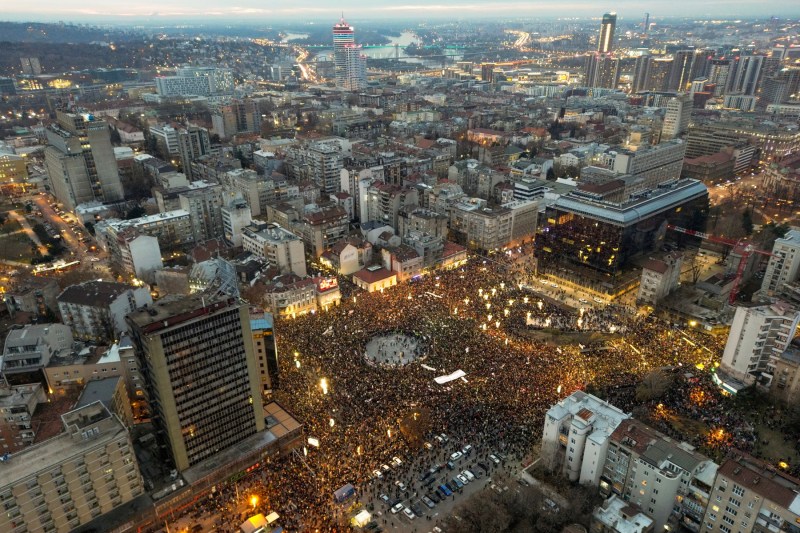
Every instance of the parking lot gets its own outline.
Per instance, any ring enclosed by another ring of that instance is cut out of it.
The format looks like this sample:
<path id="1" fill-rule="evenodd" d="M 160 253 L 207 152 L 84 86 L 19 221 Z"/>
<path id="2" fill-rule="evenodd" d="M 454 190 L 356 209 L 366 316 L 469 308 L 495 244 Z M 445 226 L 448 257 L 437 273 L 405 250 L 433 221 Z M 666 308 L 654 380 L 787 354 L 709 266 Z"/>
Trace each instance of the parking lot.
<path id="1" fill-rule="evenodd" d="M 495 483 L 493 476 L 506 476 L 517 465 L 512 458 L 478 444 L 455 442 L 446 435 L 438 434 L 430 438 L 424 445 L 424 451 L 417 460 L 409 463 L 402 458 L 390 458 L 383 464 L 375 466 L 370 484 L 364 487 L 361 500 L 373 516 L 373 523 L 364 530 L 370 531 L 435 531 L 440 521 L 450 514 L 457 505 L 482 490 L 509 490 L 507 482 Z"/>

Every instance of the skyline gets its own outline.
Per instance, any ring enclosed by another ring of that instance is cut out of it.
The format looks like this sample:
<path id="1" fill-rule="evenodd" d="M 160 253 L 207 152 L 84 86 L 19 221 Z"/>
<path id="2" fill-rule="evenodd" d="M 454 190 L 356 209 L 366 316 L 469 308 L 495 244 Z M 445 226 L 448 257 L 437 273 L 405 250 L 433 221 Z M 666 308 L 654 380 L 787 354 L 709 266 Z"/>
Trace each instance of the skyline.
<path id="1" fill-rule="evenodd" d="M 264 23 L 274 20 L 315 22 L 340 17 L 343 11 L 346 18 L 357 20 L 381 20 L 403 18 L 414 20 L 452 18 L 455 13 L 460 21 L 480 17 L 501 18 L 505 16 L 564 19 L 563 14 L 568 13 L 576 18 L 596 18 L 608 11 L 616 11 L 621 21 L 638 19 L 642 13 L 649 10 L 654 21 L 660 18 L 708 18 L 725 19 L 741 17 L 800 16 L 800 9 L 779 0 L 767 0 L 756 3 L 746 0 L 713 0 L 699 4 L 685 0 L 678 0 L 669 4 L 623 0 L 605 6 L 593 2 L 581 1 L 562 3 L 506 1 L 498 2 L 481 2 L 469 0 L 439 0 L 431 5 L 413 1 L 399 4 L 385 0 L 378 0 L 366 6 L 361 0 L 347 0 L 334 4 L 321 0 L 301 0 L 288 7 L 264 7 L 255 0 L 242 0 L 236 6 L 224 7 L 207 1 L 169 0 L 162 2 L 142 2 L 123 10 L 99 0 L 87 0 L 75 8 L 50 0 L 42 0 L 33 7 L 28 4 L 17 4 L 5 7 L 3 20 L 20 22 L 53 21 L 154 22 L 202 22 L 202 17 L 215 17 L 214 21 L 232 22 L 237 17 L 248 17 L 247 23 L 263 18 Z"/>

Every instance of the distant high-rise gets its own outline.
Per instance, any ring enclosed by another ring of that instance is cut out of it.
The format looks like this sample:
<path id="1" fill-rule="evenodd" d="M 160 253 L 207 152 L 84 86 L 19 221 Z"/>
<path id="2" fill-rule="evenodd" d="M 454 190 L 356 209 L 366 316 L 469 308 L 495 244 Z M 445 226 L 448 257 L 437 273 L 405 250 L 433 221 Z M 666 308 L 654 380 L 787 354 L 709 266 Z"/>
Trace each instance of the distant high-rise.
<path id="1" fill-rule="evenodd" d="M 714 96 L 719 96 L 725 93 L 731 76 L 732 63 L 730 59 L 720 58 L 722 59 L 711 59 L 708 72 L 708 76 L 709 84 L 715 85 Z"/>
<path id="2" fill-rule="evenodd" d="M 766 56 L 758 55 L 749 55 L 745 56 L 740 56 L 734 77 L 729 86 L 729 92 L 752 96 L 757 93 L 763 69 L 765 65 Z"/>
<path id="3" fill-rule="evenodd" d="M 613 47 L 613 42 L 617 16 L 616 13 L 607 13 L 603 15 L 598 42 L 597 51 L 604 54 L 612 51 Z"/>
<path id="4" fill-rule="evenodd" d="M 155 424 L 167 439 L 177 470 L 182 471 L 240 442 L 265 428 L 257 363 L 253 348 L 251 324 L 248 306 L 232 298 L 199 293 L 191 296 L 167 297 L 157 304 L 128 315 L 132 339 L 141 362 Z"/>
<path id="5" fill-rule="evenodd" d="M 71 113 L 58 111 L 56 124 L 51 125 L 46 131 L 48 145 L 45 151 L 45 162 L 55 197 L 71 210 L 79 204 L 93 201 L 110 202 L 123 200 L 123 191 L 107 123 L 88 113 Z"/>
<path id="6" fill-rule="evenodd" d="M 609 54 L 603 54 L 595 53 L 588 56 L 585 71 L 585 86 L 593 88 L 604 88 L 615 89 L 619 81 L 619 59 L 614 58 Z"/>
<path id="7" fill-rule="evenodd" d="M 676 91 L 681 92 L 686 90 L 688 86 L 694 78 L 694 64 L 696 53 L 694 50 L 681 50 L 675 53 L 669 79 L 667 83 L 666 89 L 670 91 Z"/>
<path id="8" fill-rule="evenodd" d="M 650 13 L 645 13 L 644 19 L 643 22 L 643 34 L 647 34 L 649 30 L 649 23 Z"/>
<path id="9" fill-rule="evenodd" d="M 355 45 L 354 28 L 341 19 L 333 28 L 334 70 L 336 85 L 347 90 L 358 90 L 366 86 L 366 58 L 362 53 L 361 45 Z"/>

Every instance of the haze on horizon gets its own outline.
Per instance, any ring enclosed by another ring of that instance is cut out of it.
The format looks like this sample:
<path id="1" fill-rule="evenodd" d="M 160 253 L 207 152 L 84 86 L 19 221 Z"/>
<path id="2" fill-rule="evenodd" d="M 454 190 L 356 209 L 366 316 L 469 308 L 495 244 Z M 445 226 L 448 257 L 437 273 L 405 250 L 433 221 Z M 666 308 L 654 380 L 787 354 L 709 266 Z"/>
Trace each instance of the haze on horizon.
<path id="1" fill-rule="evenodd" d="M 616 10 L 621 20 L 638 20 L 645 11 L 651 12 L 651 20 L 672 17 L 693 17 L 707 19 L 727 19 L 739 17 L 800 17 L 800 5 L 782 0 L 709 0 L 702 2 L 683 0 L 664 2 L 621 0 L 605 3 L 583 0 L 560 2 L 501 0 L 435 0 L 430 5 L 416 0 L 398 1 L 382 0 L 344 0 L 335 2 L 330 0 L 298 0 L 281 4 L 259 0 L 238 0 L 235 5 L 225 5 L 218 1 L 202 0 L 166 0 L 155 2 L 151 0 L 135 3 L 122 4 L 110 3 L 106 0 L 85 0 L 79 3 L 65 3 L 54 0 L 40 0 L 30 3 L 10 3 L 5 5 L 0 19 L 13 21 L 46 22 L 61 20 L 75 22 L 152 23 L 218 23 L 288 21 L 294 22 L 336 20 L 344 13 L 347 20 L 426 20 L 525 17 L 533 18 L 598 17 L 604 12 Z"/>

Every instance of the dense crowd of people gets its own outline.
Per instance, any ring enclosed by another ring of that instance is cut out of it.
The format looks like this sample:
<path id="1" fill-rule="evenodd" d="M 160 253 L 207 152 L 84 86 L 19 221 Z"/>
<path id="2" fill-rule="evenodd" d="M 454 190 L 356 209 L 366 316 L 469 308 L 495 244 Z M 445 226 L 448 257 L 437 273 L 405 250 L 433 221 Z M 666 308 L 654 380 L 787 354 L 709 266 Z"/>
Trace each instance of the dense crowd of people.
<path id="1" fill-rule="evenodd" d="M 366 496 L 386 489 L 372 472 L 399 456 L 410 470 L 425 468 L 423 443 L 434 433 L 446 433 L 455 443 L 479 445 L 486 454 L 490 449 L 520 459 L 528 456 L 541 437 L 544 413 L 555 401 L 589 385 L 603 390 L 628 389 L 654 368 L 709 363 L 721 348 L 700 332 L 678 330 L 622 307 L 610 306 L 573 310 L 546 302 L 501 263 L 474 258 L 467 265 L 392 288 L 386 292 L 362 293 L 327 311 L 276 322 L 276 335 L 281 361 L 281 386 L 274 397 L 305 425 L 305 435 L 319 439 L 319 447 L 310 446 L 288 458 L 268 465 L 254 475 L 265 509 L 278 512 L 286 530 L 335 530 L 347 517 L 333 502 L 333 491 L 349 482 Z M 365 347 L 370 340 L 397 332 L 413 336 L 419 343 L 419 360 L 403 366 L 366 364 Z M 528 334 L 531 330 L 585 332 L 587 341 L 555 345 Z M 433 378 L 463 369 L 465 377 L 440 385 Z M 423 422 L 404 427 L 402 421 L 424 409 Z"/>

